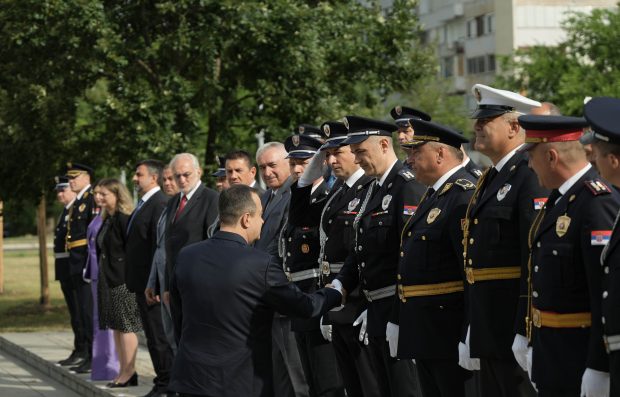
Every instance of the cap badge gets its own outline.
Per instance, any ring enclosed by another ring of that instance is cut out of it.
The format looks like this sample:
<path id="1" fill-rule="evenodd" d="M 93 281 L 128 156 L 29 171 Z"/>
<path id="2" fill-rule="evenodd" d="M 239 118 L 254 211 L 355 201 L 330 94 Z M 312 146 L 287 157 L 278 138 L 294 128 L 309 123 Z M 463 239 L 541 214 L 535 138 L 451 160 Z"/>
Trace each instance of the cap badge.
<path id="1" fill-rule="evenodd" d="M 360 199 L 359 198 L 355 198 L 351 200 L 348 205 L 348 211 L 351 212 L 356 208 L 360 201 Z"/>
<path id="2" fill-rule="evenodd" d="M 511 185 L 509 184 L 505 184 L 498 192 L 496 196 L 498 201 L 502 201 L 510 190 L 511 189 Z"/>
<path id="3" fill-rule="evenodd" d="M 396 106 L 395 109 L 395 111 L 398 116 L 402 115 L 402 107 L 400 106 Z"/>
<path id="4" fill-rule="evenodd" d="M 349 123 L 347 117 L 344 117 L 342 121 L 346 128 L 349 129 Z"/>
<path id="5" fill-rule="evenodd" d="M 477 102 L 480 102 L 482 98 L 481 92 L 480 92 L 479 88 L 475 88 L 474 91 L 474 96 Z"/>
<path id="6" fill-rule="evenodd" d="M 67 162 L 67 167 L 69 168 L 73 168 L 72 162 Z"/>
<path id="7" fill-rule="evenodd" d="M 556 233 L 559 237 L 563 237 L 566 233 L 570 224 L 571 220 L 571 218 L 566 215 L 561 215 L 563 216 L 558 217 L 556 223 Z"/>
<path id="8" fill-rule="evenodd" d="M 427 218 L 427 223 L 429 224 L 433 223 L 440 214 L 441 213 L 441 209 L 439 208 L 434 208 L 430 210 L 428 215 Z"/>
<path id="9" fill-rule="evenodd" d="M 305 131 L 305 127 L 303 126 L 299 126 L 298 128 L 298 132 L 301 134 L 303 134 Z"/>
<path id="10" fill-rule="evenodd" d="M 328 126 L 327 124 L 323 126 L 323 130 L 325 135 L 328 137 L 330 136 L 330 129 L 329 124 Z"/>
<path id="11" fill-rule="evenodd" d="M 300 142 L 300 140 L 299 135 L 293 135 L 292 138 L 292 142 L 295 147 L 299 146 Z"/>
<path id="12" fill-rule="evenodd" d="M 309 253 L 310 249 L 309 245 L 305 243 L 301 245 L 301 249 L 302 253 L 306 254 Z"/>
<path id="13" fill-rule="evenodd" d="M 60 179 L 57 175 L 54 179 L 56 184 L 59 184 L 60 183 Z"/>
<path id="14" fill-rule="evenodd" d="M 384 197 L 382 201 L 382 208 L 384 211 L 387 210 L 388 207 L 392 199 L 392 195 L 389 195 L 389 194 L 385 196 Z"/>

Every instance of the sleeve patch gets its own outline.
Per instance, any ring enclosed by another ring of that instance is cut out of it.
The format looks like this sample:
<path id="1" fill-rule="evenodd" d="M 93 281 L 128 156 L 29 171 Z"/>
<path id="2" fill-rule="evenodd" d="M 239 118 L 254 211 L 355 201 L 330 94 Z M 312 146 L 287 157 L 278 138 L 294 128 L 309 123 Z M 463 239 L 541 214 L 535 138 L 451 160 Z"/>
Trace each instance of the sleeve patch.
<path id="1" fill-rule="evenodd" d="M 592 194 L 596 196 L 598 195 L 611 193 L 611 190 L 606 184 L 599 180 L 586 180 L 588 181 L 584 181 L 585 186 L 589 189 Z"/>
<path id="2" fill-rule="evenodd" d="M 535 210 L 541 210 L 544 206 L 547 201 L 547 198 L 534 198 L 533 201 Z"/>
<path id="3" fill-rule="evenodd" d="M 400 170 L 398 174 L 402 176 L 404 179 L 408 181 L 415 180 L 415 175 L 409 170 L 404 168 Z"/>
<path id="4" fill-rule="evenodd" d="M 409 205 L 404 205 L 403 215 L 407 215 L 410 216 L 414 215 L 415 211 L 417 210 L 417 206 Z"/>
<path id="5" fill-rule="evenodd" d="M 612 232 L 611 230 L 598 230 L 594 231 L 591 231 L 591 245 L 594 246 L 603 246 L 605 245 L 609 242 L 611 238 Z"/>
<path id="6" fill-rule="evenodd" d="M 466 179 L 457 179 L 455 182 L 455 184 L 459 186 L 464 190 L 470 190 L 475 189 L 476 185 L 472 182 Z"/>

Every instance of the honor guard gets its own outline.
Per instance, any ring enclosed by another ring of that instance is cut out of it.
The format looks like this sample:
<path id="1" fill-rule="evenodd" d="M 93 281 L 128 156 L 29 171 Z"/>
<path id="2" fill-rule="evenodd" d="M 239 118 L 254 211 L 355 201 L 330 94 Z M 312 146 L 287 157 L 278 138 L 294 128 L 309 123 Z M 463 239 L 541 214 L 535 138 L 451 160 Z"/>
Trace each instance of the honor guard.
<path id="1" fill-rule="evenodd" d="M 85 360 L 77 367 L 71 368 L 81 372 L 86 372 L 90 370 L 92 354 L 93 328 L 92 318 L 93 314 L 92 292 L 89 284 L 84 281 L 82 277 L 88 256 L 87 241 L 87 227 L 96 214 L 96 208 L 91 186 L 91 179 L 93 175 L 93 169 L 87 165 L 68 162 L 66 176 L 69 180 L 70 189 L 78 195 L 69 210 L 67 225 L 66 246 L 69 256 L 69 273 L 72 281 L 74 292 L 79 303 L 76 311 L 78 315 L 83 337 L 81 344 L 86 352 Z"/>
<path id="2" fill-rule="evenodd" d="M 604 248 L 601 256 L 602 274 L 602 314 L 601 321 L 603 325 L 604 342 L 609 356 L 609 370 L 611 385 L 610 396 L 620 396 L 620 309 L 620 255 L 620 226 L 619 217 L 616 216 L 612 233 L 609 243 Z M 620 184 L 620 128 L 615 116 L 620 112 L 620 99 L 599 97 L 594 98 L 585 105 L 584 115 L 593 130 L 587 143 L 591 143 L 596 167 L 602 177 L 612 183 L 614 189 L 618 191 Z M 607 239 L 606 235 L 600 238 Z M 593 316 L 592 321 L 597 321 Z"/>
<path id="3" fill-rule="evenodd" d="M 608 360 L 604 344 L 601 317 L 601 301 L 608 297 L 601 288 L 602 270 L 600 264 L 601 252 L 608 241 L 620 202 L 620 195 L 607 185 L 588 161 L 582 146 L 578 141 L 587 122 L 582 118 L 559 116 L 544 116 L 531 115 L 519 117 L 519 122 L 526 130 L 530 163 L 542 185 L 553 190 L 533 223 L 529 235 L 531 254 L 528 270 L 529 289 L 528 294 L 527 330 L 531 343 L 531 377 L 541 396 L 576 396 L 594 397 L 609 395 Z"/>
<path id="4" fill-rule="evenodd" d="M 393 323 L 388 323 L 387 334 L 391 355 L 403 359 L 415 359 L 423 396 L 457 397 L 465 395 L 465 380 L 472 375 L 458 365 L 458 343 L 464 327 L 464 282 L 462 274 L 462 220 L 465 216 L 467 206 L 476 186 L 476 180 L 462 167 L 463 155 L 460 148 L 468 140 L 459 133 L 448 127 L 412 118 L 411 122 L 416 133 L 411 141 L 402 145 L 409 148 L 409 161 L 418 180 L 429 188 L 402 230 L 397 289 L 398 298 L 393 315 Z"/>
<path id="5" fill-rule="evenodd" d="M 320 271 L 317 264 L 320 251 L 318 221 L 320 214 L 320 203 L 324 202 L 329 191 L 322 177 L 322 163 L 317 168 L 319 173 L 305 172 L 311 159 L 323 144 L 318 140 L 305 135 L 294 135 L 287 138 L 285 142 L 292 177 L 295 181 L 291 187 L 291 198 L 287 223 L 280 236 L 283 267 L 289 280 L 295 283 L 303 292 L 312 293 L 318 289 Z M 304 372 L 311 396 L 344 396 L 344 390 L 332 345 L 321 336 L 319 318 L 307 319 L 292 318 L 291 329 L 295 335 Z M 298 194 L 300 189 L 309 190 L 308 194 Z"/>
<path id="6" fill-rule="evenodd" d="M 524 144 L 525 133 L 518 123 L 518 116 L 529 112 L 541 104 L 512 92 L 477 84 L 472 89 L 479 106 L 471 116 L 475 121 L 475 149 L 489 157 L 493 164 L 478 181 L 477 187 L 469 204 L 463 226 L 463 263 L 468 287 L 466 291 L 468 328 L 459 346 L 459 363 L 467 369 L 480 369 L 480 392 L 482 397 L 493 397 L 530 395 L 534 393 L 524 371 L 520 370 L 512 350 L 513 342 L 520 355 L 527 352 L 527 344 L 524 319 L 525 313 L 516 313 L 520 299 L 525 309 L 526 295 L 526 277 L 529 252 L 527 237 L 532 221 L 548 194 L 547 190 L 540 187 L 535 174 L 528 166 L 526 153 L 517 151 Z"/>
<path id="7" fill-rule="evenodd" d="M 390 357 L 386 340 L 386 328 L 395 298 L 397 269 L 399 258 L 400 232 L 426 189 L 417 181 L 410 170 L 404 168 L 393 150 L 392 133 L 398 128 L 393 124 L 355 116 L 347 116 L 344 121 L 349 130 L 347 139 L 342 143 L 350 145 L 356 161 L 368 176 L 375 178 L 371 183 L 354 220 L 355 240 L 354 253 L 348 256 L 341 272 L 333 282 L 334 286 L 342 284 L 347 291 L 353 291 L 359 284 L 368 303 L 368 309 L 355 321 L 363 323 L 359 334 L 362 340 L 367 336 L 381 396 L 406 396 L 419 395 L 414 365 L 410 360 L 400 360 Z"/>

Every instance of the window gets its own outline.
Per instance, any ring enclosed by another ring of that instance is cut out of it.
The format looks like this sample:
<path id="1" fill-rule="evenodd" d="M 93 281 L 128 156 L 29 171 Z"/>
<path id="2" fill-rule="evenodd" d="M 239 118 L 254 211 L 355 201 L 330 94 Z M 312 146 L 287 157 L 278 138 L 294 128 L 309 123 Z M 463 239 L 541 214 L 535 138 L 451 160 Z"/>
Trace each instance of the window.
<path id="1" fill-rule="evenodd" d="M 470 38 L 476 37 L 476 20 L 474 19 L 470 19 L 472 20 L 467 21 L 467 37 Z"/>
<path id="2" fill-rule="evenodd" d="M 488 55 L 486 55 L 469 58 L 467 60 L 467 74 L 476 74 L 495 71 L 496 67 L 495 57 L 492 53 Z"/>
<path id="3" fill-rule="evenodd" d="M 453 55 L 448 57 L 443 57 L 441 63 L 441 73 L 442 77 L 447 78 L 453 76 L 454 72 L 454 59 Z"/>
<path id="4" fill-rule="evenodd" d="M 486 17 L 486 33 L 488 34 L 493 33 L 494 29 L 494 14 L 488 14 Z"/>
<path id="5" fill-rule="evenodd" d="M 483 16 L 480 16 L 476 17 L 476 37 L 479 37 L 485 34 L 484 25 L 485 17 Z"/>
<path id="6" fill-rule="evenodd" d="M 495 55 L 493 54 L 491 54 L 487 56 L 487 70 L 490 71 L 494 71 L 496 70 Z"/>

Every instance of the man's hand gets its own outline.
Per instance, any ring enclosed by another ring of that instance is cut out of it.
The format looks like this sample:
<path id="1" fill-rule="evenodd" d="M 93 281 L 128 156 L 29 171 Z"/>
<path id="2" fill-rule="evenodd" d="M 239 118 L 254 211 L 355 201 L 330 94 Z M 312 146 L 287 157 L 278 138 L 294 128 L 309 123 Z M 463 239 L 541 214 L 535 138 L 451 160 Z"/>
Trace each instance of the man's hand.
<path id="1" fill-rule="evenodd" d="M 146 301 L 148 305 L 153 305 L 160 302 L 160 298 L 159 295 L 156 295 L 153 288 L 146 288 L 144 293 L 145 295 Z"/>
<path id="2" fill-rule="evenodd" d="M 520 334 L 516 334 L 512 346 L 512 350 L 514 355 L 517 362 L 521 367 L 525 371 L 527 371 L 527 360 L 528 346 L 528 342 L 527 338 Z"/>
<path id="3" fill-rule="evenodd" d="M 323 317 L 321 317 L 320 320 L 320 329 L 321 333 L 325 340 L 332 342 L 332 325 L 324 325 L 323 322 Z"/>
<path id="4" fill-rule="evenodd" d="M 463 368 L 471 371 L 476 370 L 480 370 L 480 360 L 477 358 L 471 358 L 469 345 L 470 333 L 470 328 L 468 327 L 467 335 L 466 338 L 465 343 L 459 342 L 458 348 L 459 356 L 459 360 L 458 364 Z"/>
<path id="5" fill-rule="evenodd" d="M 399 326 L 388 321 L 386 328 L 386 340 L 388 343 L 391 357 L 395 358 L 397 354 L 398 350 Z"/>
<path id="6" fill-rule="evenodd" d="M 367 325 L 367 310 L 364 310 L 360 315 L 354 322 L 353 325 L 354 327 L 361 324 L 359 336 L 359 341 L 364 343 L 364 345 L 368 345 L 369 341 L 368 340 L 368 335 L 366 331 Z"/>
<path id="7" fill-rule="evenodd" d="M 337 290 L 341 293 L 342 297 L 342 300 L 341 305 L 345 305 L 346 301 L 347 292 L 344 288 L 342 284 L 338 279 L 334 279 L 332 282 L 326 285 L 327 288 L 333 288 Z"/>
<path id="8" fill-rule="evenodd" d="M 610 394 L 610 373 L 596 370 L 587 367 L 582 378 L 580 397 L 608 397 Z"/>

